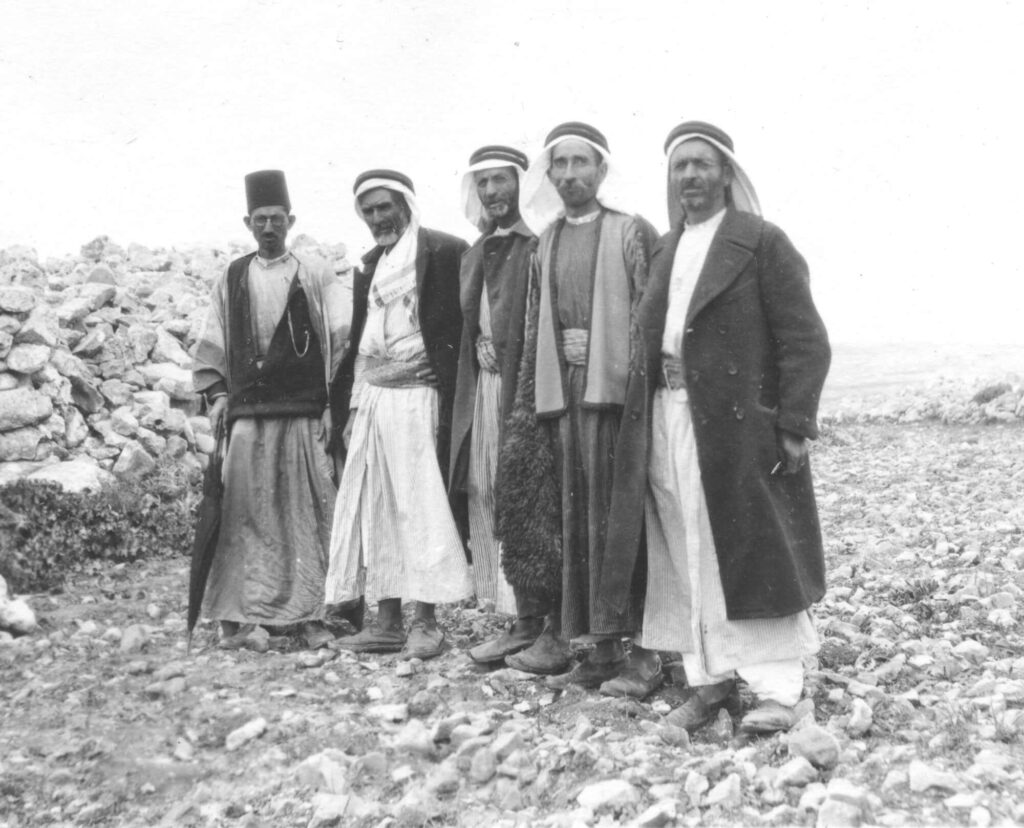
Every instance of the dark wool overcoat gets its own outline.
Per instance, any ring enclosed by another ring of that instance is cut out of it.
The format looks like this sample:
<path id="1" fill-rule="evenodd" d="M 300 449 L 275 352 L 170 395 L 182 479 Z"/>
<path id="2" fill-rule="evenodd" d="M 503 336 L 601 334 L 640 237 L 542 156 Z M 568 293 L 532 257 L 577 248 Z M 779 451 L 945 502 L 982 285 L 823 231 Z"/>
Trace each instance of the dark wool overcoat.
<path id="1" fill-rule="evenodd" d="M 452 409 L 455 391 L 460 336 L 462 328 L 459 288 L 460 260 L 468 245 L 464 240 L 442 232 L 422 227 L 418 230 L 416 264 L 417 296 L 417 311 L 428 360 L 438 381 L 440 404 L 437 454 L 443 477 L 446 483 L 450 445 Z M 353 286 L 353 316 L 350 349 L 340 369 L 336 391 L 346 418 L 354 379 L 354 366 L 367 316 L 369 290 L 377 264 L 385 249 L 377 245 L 363 257 L 363 267 L 356 271 Z M 344 422 L 335 427 L 343 430 Z"/>
<path id="2" fill-rule="evenodd" d="M 514 401 L 519 365 L 523 350 L 523 339 L 531 257 L 536 248 L 536 239 L 523 222 L 519 222 L 508 236 L 481 236 L 463 256 L 460 276 L 463 324 L 453 416 L 449 488 L 455 493 L 465 492 L 467 484 L 470 440 L 474 414 L 479 367 L 475 342 L 480 333 L 480 309 L 482 291 L 487 288 L 491 297 L 497 293 L 499 285 L 488 283 L 491 278 L 501 281 L 501 293 L 508 298 L 501 303 L 500 312 L 492 298 L 492 341 L 501 369 L 502 388 L 499 418 L 502 433 Z"/>
<path id="3" fill-rule="evenodd" d="M 756 216 L 729 208 L 712 242 L 688 308 L 683 347 L 684 370 L 702 480 L 730 620 L 780 617 L 804 610 L 823 596 L 825 588 L 823 548 L 809 465 L 794 475 L 770 474 L 779 459 L 776 436 L 779 428 L 813 440 L 817 435 L 817 407 L 830 362 L 827 333 L 812 300 L 806 263 L 781 230 Z M 617 565 L 631 571 L 642 536 L 653 400 L 656 387 L 674 255 L 683 230 L 682 225 L 663 237 L 653 251 L 648 286 L 635 311 L 631 337 L 631 364 L 626 403 L 618 444 L 607 546 L 623 550 Z M 598 598 L 617 607 L 627 596 L 607 589 Z M 630 582 L 610 577 L 609 585 Z"/>

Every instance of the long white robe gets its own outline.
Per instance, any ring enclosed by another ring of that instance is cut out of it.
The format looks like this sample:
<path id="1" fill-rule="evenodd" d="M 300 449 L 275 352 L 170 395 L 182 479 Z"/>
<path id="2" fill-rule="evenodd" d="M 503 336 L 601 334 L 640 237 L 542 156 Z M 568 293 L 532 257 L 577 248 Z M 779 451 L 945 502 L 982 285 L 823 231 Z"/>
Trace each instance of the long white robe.
<path id="1" fill-rule="evenodd" d="M 354 419 L 348 455 L 339 488 L 331 535 L 330 562 L 326 580 L 326 601 L 330 604 L 365 596 L 370 601 L 396 598 L 434 603 L 454 602 L 469 597 L 473 591 L 463 545 L 449 505 L 436 453 L 436 437 L 439 421 L 439 393 L 429 385 L 386 387 L 374 384 L 368 364 L 383 361 L 399 366 L 426 365 L 426 348 L 419 328 L 414 289 L 377 303 L 373 285 L 398 273 L 410 261 L 415 261 L 415 227 L 390 252 L 379 260 L 371 286 L 367 318 L 357 360 L 353 393 Z M 402 247 L 411 235 L 413 248 Z"/>

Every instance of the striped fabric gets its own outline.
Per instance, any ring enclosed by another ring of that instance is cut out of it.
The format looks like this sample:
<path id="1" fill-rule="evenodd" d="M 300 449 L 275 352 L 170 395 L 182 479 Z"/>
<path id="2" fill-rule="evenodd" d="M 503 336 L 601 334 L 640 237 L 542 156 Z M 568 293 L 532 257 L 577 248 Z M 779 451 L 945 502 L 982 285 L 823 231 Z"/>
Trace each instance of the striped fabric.
<path id="1" fill-rule="evenodd" d="M 367 384 L 362 392 L 335 509 L 326 590 L 326 603 L 337 603 L 365 595 L 368 601 L 396 598 L 434 603 L 456 602 L 472 595 L 473 589 L 461 539 L 450 509 L 436 454 L 436 433 L 438 425 L 438 392 L 430 387 L 387 388 Z"/>
<path id="2" fill-rule="evenodd" d="M 494 537 L 494 486 L 499 450 L 499 417 L 502 383 L 500 375 L 481 369 L 478 378 L 472 427 L 467 486 L 470 529 L 470 544 L 473 560 L 473 578 L 478 601 L 493 601 L 497 612 L 515 615 L 516 611 L 515 596 L 500 567 L 500 546 Z"/>
<path id="3" fill-rule="evenodd" d="M 693 686 L 718 682 L 736 670 L 764 683 L 761 695 L 771 697 L 771 686 L 779 685 L 780 694 L 790 695 L 794 675 L 801 677 L 800 657 L 818 652 L 818 637 L 807 611 L 782 618 L 728 621 L 715 550 L 699 470 L 696 445 L 686 390 L 659 389 L 655 395 L 646 516 L 648 552 L 648 582 L 642 641 L 644 647 L 682 653 L 688 682 Z M 767 662 L 786 662 L 772 668 Z"/>

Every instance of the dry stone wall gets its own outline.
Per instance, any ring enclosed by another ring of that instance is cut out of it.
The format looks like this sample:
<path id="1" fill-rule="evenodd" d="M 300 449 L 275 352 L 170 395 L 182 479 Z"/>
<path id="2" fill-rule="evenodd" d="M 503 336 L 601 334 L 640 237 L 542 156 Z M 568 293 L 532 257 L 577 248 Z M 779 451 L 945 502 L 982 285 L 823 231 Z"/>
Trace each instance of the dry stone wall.
<path id="1" fill-rule="evenodd" d="M 54 462 L 74 460 L 76 472 L 66 484 L 73 488 L 104 479 L 102 473 L 145 474 L 162 458 L 201 468 L 215 446 L 200 398 L 193 394 L 191 376 L 192 355 L 205 318 L 212 283 L 232 259 L 247 251 L 240 247 L 152 250 L 135 244 L 123 248 L 102 236 L 83 246 L 78 257 L 40 261 L 34 250 L 19 245 L 0 251 L 0 483 L 22 476 L 54 478 Z M 293 247 L 331 262 L 341 278 L 350 270 L 343 245 L 325 246 L 299 235 Z"/>

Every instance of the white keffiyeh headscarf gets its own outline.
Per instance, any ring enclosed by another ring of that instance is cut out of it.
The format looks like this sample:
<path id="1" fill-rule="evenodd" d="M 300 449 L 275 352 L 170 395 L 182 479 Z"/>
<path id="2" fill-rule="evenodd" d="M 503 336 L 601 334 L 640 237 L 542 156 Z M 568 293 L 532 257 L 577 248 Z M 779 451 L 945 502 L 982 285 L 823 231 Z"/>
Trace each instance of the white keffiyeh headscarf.
<path id="1" fill-rule="evenodd" d="M 525 154 L 513 148 L 500 145 L 488 145 L 477 150 L 471 156 L 461 184 L 461 198 L 464 214 L 469 222 L 478 230 L 485 231 L 489 222 L 486 211 L 479 197 L 474 174 L 482 170 L 512 167 L 518 179 L 521 199 L 524 178 L 528 165 L 528 160 Z"/>
<path id="2" fill-rule="evenodd" d="M 670 175 L 672 155 L 681 144 L 692 139 L 700 139 L 713 146 L 726 156 L 733 171 L 732 179 L 729 190 L 732 205 L 738 210 L 761 216 L 761 211 L 758 199 L 751 181 L 735 157 L 731 137 L 722 130 L 708 123 L 699 121 L 687 121 L 677 126 L 670 132 L 665 144 L 666 162 L 669 175 L 667 197 L 670 226 L 674 227 L 685 218 L 683 209 L 676 194 L 672 190 Z"/>
<path id="3" fill-rule="evenodd" d="M 524 220 L 537 235 L 565 213 L 564 205 L 558 192 L 548 176 L 553 148 L 565 140 L 580 140 L 594 148 L 607 165 L 607 173 L 598 193 L 598 201 L 606 208 L 629 214 L 635 212 L 626 208 L 622 194 L 626 192 L 620 172 L 610 154 L 607 141 L 602 133 L 593 127 L 580 122 L 568 122 L 557 127 L 548 135 L 543 149 L 529 167 L 521 183 L 520 200 Z"/>

